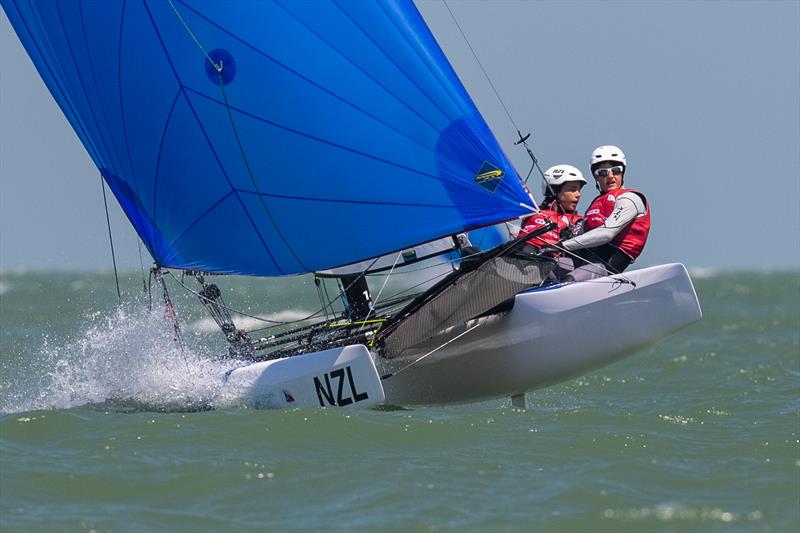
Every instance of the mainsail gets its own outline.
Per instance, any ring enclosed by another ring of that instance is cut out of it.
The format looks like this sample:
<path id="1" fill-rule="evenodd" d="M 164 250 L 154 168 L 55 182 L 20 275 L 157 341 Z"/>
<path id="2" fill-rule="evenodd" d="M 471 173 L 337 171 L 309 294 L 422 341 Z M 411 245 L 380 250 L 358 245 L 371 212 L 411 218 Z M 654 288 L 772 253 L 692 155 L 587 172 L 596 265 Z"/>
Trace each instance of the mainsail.
<path id="1" fill-rule="evenodd" d="M 244 275 L 281 275 L 327 269 L 352 263 L 523 215 L 530 200 L 517 175 L 411 1 L 301 1 L 271 2 L 107 1 L 99 2 L 2 0 L 6 13 L 45 82 L 156 262 L 161 266 Z"/>

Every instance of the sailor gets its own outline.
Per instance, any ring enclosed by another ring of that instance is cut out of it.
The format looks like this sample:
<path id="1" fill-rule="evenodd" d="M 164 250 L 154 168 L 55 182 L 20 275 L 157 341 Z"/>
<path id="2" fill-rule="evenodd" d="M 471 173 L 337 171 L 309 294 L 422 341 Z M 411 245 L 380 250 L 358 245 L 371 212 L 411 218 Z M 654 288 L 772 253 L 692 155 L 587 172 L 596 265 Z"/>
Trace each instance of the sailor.
<path id="1" fill-rule="evenodd" d="M 558 227 L 529 240 L 528 244 L 539 249 L 551 246 L 576 234 L 582 218 L 577 211 L 577 207 L 581 194 L 581 188 L 587 183 L 580 170 L 573 166 L 565 164 L 560 164 L 550 168 L 544 173 L 543 192 L 544 198 L 540 205 L 540 211 L 527 219 L 523 224 L 519 235 L 528 234 L 550 223 L 556 223 Z"/>
<path id="2" fill-rule="evenodd" d="M 637 190 L 625 188 L 624 177 L 627 166 L 627 160 L 621 149 L 612 145 L 604 145 L 595 149 L 591 155 L 590 164 L 600 194 L 590 203 L 583 221 L 583 233 L 560 243 L 561 247 L 569 251 L 584 250 L 581 254 L 584 259 L 590 263 L 601 261 L 609 273 L 618 273 L 624 271 L 641 253 L 645 245 L 650 229 L 650 206 L 645 196 Z"/>

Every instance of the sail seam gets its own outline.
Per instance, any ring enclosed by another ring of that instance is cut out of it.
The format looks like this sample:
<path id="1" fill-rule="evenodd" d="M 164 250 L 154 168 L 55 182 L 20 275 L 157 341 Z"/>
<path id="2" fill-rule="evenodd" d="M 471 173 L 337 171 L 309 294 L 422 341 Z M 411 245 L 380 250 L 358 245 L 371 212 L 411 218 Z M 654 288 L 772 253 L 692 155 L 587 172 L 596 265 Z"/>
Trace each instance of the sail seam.
<path id="1" fill-rule="evenodd" d="M 172 0 L 168 0 L 173 11 L 183 26 L 214 68 L 219 79 L 220 89 L 231 126 L 237 144 L 245 167 L 255 190 L 259 193 L 258 198 L 264 212 L 274 227 L 276 232 L 283 242 L 284 245 L 291 254 L 295 260 L 304 270 L 308 271 L 312 270 L 305 265 L 281 230 L 279 225 L 268 208 L 262 195 L 250 165 L 248 157 L 239 135 L 237 126 L 232 113 L 225 88 L 225 82 L 222 76 L 223 63 L 218 64 L 213 61 L 174 5 Z"/>
<path id="2" fill-rule="evenodd" d="M 136 172 L 131 154 L 127 123 L 124 104 L 123 93 L 123 79 L 122 58 L 123 38 L 125 25 L 125 21 L 127 5 L 127 1 L 123 1 L 120 19 L 120 24 L 117 61 L 118 79 L 119 110 L 122 123 L 122 130 L 125 142 L 125 146 L 128 158 L 128 162 L 131 175 L 131 180 L 135 181 Z M 153 220 L 155 226 L 155 218 Z"/>
<path id="3" fill-rule="evenodd" d="M 231 109 L 249 117 L 293 133 L 297 135 L 366 157 L 416 174 L 430 178 L 440 183 L 450 183 L 460 188 L 464 187 L 464 184 L 448 178 L 431 174 L 402 164 L 390 161 L 375 155 L 369 154 L 365 152 L 306 133 L 278 123 L 236 107 L 230 105 Z M 184 90 L 223 106 L 226 104 L 216 99 L 194 89 L 184 85 Z"/>
<path id="4" fill-rule="evenodd" d="M 152 196 L 153 208 L 153 218 L 155 219 L 157 215 L 157 209 L 158 183 L 160 179 L 161 157 L 166 139 L 168 129 L 172 119 L 172 116 L 178 101 L 183 91 L 179 88 L 174 98 L 163 127 L 156 159 L 156 165 L 154 175 Z"/>
<path id="5" fill-rule="evenodd" d="M 439 75 L 431 69 L 429 62 L 419 55 L 419 49 L 410 42 L 407 35 L 398 27 L 396 18 L 389 16 L 399 35 L 408 43 L 410 48 L 415 52 L 423 65 L 425 65 L 430 74 L 436 81 L 444 92 L 447 93 L 448 89 Z M 474 109 L 469 109 L 465 110 L 458 105 L 462 114 L 467 114 L 478 110 L 477 109 L 455 73 L 452 67 L 445 56 L 443 63 L 448 67 L 451 75 L 455 77 L 458 82 L 457 86 L 465 96 L 467 103 L 472 105 Z M 427 31 L 427 34 L 435 41 L 429 28 L 423 23 L 423 25 Z M 386 6 L 379 0 L 378 4 L 386 13 Z M 418 18 L 422 18 L 415 6 L 414 9 Z"/>
<path id="6" fill-rule="evenodd" d="M 204 218 L 223 202 L 231 196 L 235 194 L 235 190 L 231 190 L 215 202 L 196 218 L 176 237 L 170 241 L 171 246 L 173 246 L 183 238 L 187 234 Z"/>
<path id="7" fill-rule="evenodd" d="M 453 120 L 445 110 L 444 110 L 433 100 L 430 97 L 404 69 L 400 67 L 395 60 L 375 43 L 374 39 L 339 5 L 339 2 L 334 1 L 333 4 L 351 21 L 354 26 L 358 28 L 361 33 L 374 44 L 379 51 L 397 68 L 410 83 L 416 87 L 419 91 L 443 116 L 447 121 L 452 122 Z M 383 3 L 379 1 L 376 3 L 386 12 L 385 8 L 381 4 Z M 392 17 L 388 17 L 392 22 L 395 28 L 398 29 Z M 439 84 L 442 89 L 445 89 L 440 82 Z"/>
<path id="8" fill-rule="evenodd" d="M 80 71 L 69 37 L 67 37 L 64 23 L 60 8 L 58 3 L 55 3 L 55 10 L 59 18 L 62 30 L 64 33 L 64 38 L 69 55 L 72 60 L 72 66 L 74 71 Z M 95 126 L 91 129 L 98 130 L 98 121 L 86 90 L 82 76 L 76 76 L 78 80 L 85 103 L 91 115 L 91 122 L 87 125 L 88 127 Z M 103 136 L 99 135 L 101 142 L 101 146 L 97 146 L 92 142 L 96 157 L 99 159 L 107 159 L 103 156 L 108 154 L 108 149 L 103 140 Z M 87 131 L 87 138 L 91 138 L 88 132 L 89 128 L 85 128 Z M 102 161 L 98 161 L 95 163 L 102 163 Z M 102 153 L 99 151 L 102 147 Z"/>
<path id="9" fill-rule="evenodd" d="M 60 71 L 62 67 L 58 61 L 54 59 L 56 54 L 46 55 L 34 37 L 34 33 L 19 8 L 14 4 L 3 3 L 3 7 L 7 10 L 12 4 L 16 10 L 20 20 L 28 33 L 32 44 L 42 60 L 42 64 L 46 69 L 51 82 L 60 94 L 61 99 L 68 108 L 72 119 L 74 123 L 73 127 L 79 130 L 78 134 L 81 139 L 85 137 L 92 147 L 96 154 L 92 141 L 88 137 L 86 129 L 78 114 L 75 106 L 66 90 L 60 84 L 57 77 L 54 72 L 56 69 Z M 32 16 L 35 16 L 40 27 L 39 34 L 42 40 L 46 42 L 52 52 L 54 49 L 48 34 L 43 30 L 44 26 L 35 7 L 31 5 L 31 10 Z M 47 61 L 49 57 L 52 61 Z"/>
<path id="10" fill-rule="evenodd" d="M 205 139 L 210 151 L 219 167 L 222 174 L 231 190 L 235 192 L 235 188 L 210 140 L 204 127 L 186 92 L 187 87 L 182 82 L 178 74 L 174 64 L 169 54 L 147 3 L 145 1 L 144 6 L 166 59 L 187 101 L 187 104 Z M 281 274 L 285 274 L 284 270 L 280 266 L 267 245 L 255 221 L 252 217 L 239 195 L 235 194 L 242 210 L 252 226 L 258 238 L 276 269 Z"/>
<path id="11" fill-rule="evenodd" d="M 232 129 L 246 169 L 255 190 L 258 194 L 259 201 L 266 215 L 272 223 L 277 233 L 280 237 L 286 247 L 300 266 L 307 271 L 313 270 L 305 265 L 282 232 L 280 227 L 268 208 L 262 195 L 250 165 L 246 152 L 239 136 L 238 129 L 231 110 L 224 87 L 224 82 L 219 71 L 218 72 L 221 92 L 225 100 L 225 105 Z"/>
<path id="12" fill-rule="evenodd" d="M 383 125 L 388 129 L 429 151 L 431 150 L 427 145 L 399 130 L 379 117 L 371 113 L 319 84 L 271 56 L 250 43 L 233 34 L 225 28 L 205 16 L 191 7 L 181 2 L 182 5 L 210 24 L 258 54 L 272 62 L 323 92 L 358 111 L 370 118 Z"/>
<path id="13" fill-rule="evenodd" d="M 257 194 L 281 199 L 305 201 L 315 202 L 334 203 L 359 204 L 368 205 L 389 205 L 394 206 L 417 207 L 452 209 L 452 205 L 403 202 L 375 201 L 342 199 L 306 197 L 302 196 L 295 196 L 272 193 L 267 193 L 250 191 L 236 188 L 236 190 L 243 194 Z"/>
<path id="14" fill-rule="evenodd" d="M 478 64 L 483 74 L 493 91 L 497 99 L 501 105 L 515 130 L 519 132 L 519 129 L 514 121 L 510 112 L 506 106 L 499 93 L 487 72 L 477 55 L 466 35 L 458 22 L 453 12 L 447 2 L 447 0 L 442 0 L 449 13 L 460 33 L 470 50 L 474 58 Z"/>
<path id="15" fill-rule="evenodd" d="M 322 42 L 337 53 L 341 58 L 345 60 L 365 76 L 372 81 L 394 99 L 432 128 L 435 132 L 440 133 L 440 128 L 436 126 L 414 108 L 394 94 L 391 90 L 345 55 L 342 51 L 309 26 L 297 16 L 292 13 L 277 0 L 276 4 Z M 410 83 L 416 87 L 420 94 L 424 97 L 432 104 L 435 109 L 441 113 L 445 120 L 451 121 L 450 117 L 431 100 L 425 92 L 415 83 L 413 79 L 404 72 L 375 42 L 336 2 L 332 3 L 340 10 L 367 39 L 375 45 L 376 49 L 380 51 L 406 78 Z"/>
<path id="16" fill-rule="evenodd" d="M 100 91 L 98 86 L 96 72 L 92 60 L 92 56 L 89 52 L 88 38 L 87 38 L 84 20 L 83 1 L 78 2 L 79 16 L 84 45 L 86 50 L 86 56 L 92 76 L 92 80 L 94 84 L 94 90 L 99 95 Z M 97 98 L 103 120 L 103 123 L 111 141 L 111 144 L 117 164 L 121 166 L 121 158 L 116 145 L 113 141 L 113 136 L 107 114 L 103 102 L 103 98 Z M 112 151 L 106 146 L 105 148 L 109 156 L 111 156 Z M 104 146 L 107 144 L 104 142 Z"/>
<path id="17" fill-rule="evenodd" d="M 191 30 L 179 12 L 174 5 L 172 0 L 167 0 L 170 6 L 177 17 L 195 43 L 218 73 L 222 70 L 222 66 L 214 62 L 200 42 Z"/>

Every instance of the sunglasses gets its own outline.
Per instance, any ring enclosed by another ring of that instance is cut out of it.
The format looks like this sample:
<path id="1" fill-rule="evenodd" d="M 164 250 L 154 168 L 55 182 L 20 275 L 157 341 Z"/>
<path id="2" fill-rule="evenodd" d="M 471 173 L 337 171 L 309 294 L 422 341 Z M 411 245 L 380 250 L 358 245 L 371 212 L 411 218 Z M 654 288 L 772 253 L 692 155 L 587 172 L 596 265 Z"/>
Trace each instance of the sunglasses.
<path id="1" fill-rule="evenodd" d="M 606 177 L 611 173 L 615 175 L 622 175 L 624 168 L 621 166 L 614 166 L 614 167 L 598 169 L 594 171 L 594 177 Z"/>

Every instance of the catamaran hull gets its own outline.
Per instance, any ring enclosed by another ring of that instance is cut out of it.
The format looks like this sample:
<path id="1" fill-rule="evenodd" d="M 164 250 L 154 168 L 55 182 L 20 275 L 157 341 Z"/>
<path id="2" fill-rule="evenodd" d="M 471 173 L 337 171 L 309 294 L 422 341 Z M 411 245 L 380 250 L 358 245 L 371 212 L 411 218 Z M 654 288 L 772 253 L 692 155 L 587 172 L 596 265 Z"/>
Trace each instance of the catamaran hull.
<path id="1" fill-rule="evenodd" d="M 517 295 L 512 309 L 507 313 L 470 321 L 425 345 L 416 347 L 415 352 L 388 363 L 377 360 L 380 373 L 395 372 L 383 384 L 387 403 L 401 405 L 461 403 L 519 394 L 572 378 L 636 352 L 701 318 L 699 303 L 688 273 L 682 264 L 667 264 L 585 282 L 566 284 L 539 289 Z M 449 339 L 455 339 L 450 344 L 435 350 Z"/>
<path id="2" fill-rule="evenodd" d="M 225 391 L 246 399 L 249 405 L 265 408 L 337 406 L 366 407 L 380 403 L 399 405 L 464 403 L 504 396 L 513 396 L 572 378 L 636 352 L 701 318 L 699 303 L 685 267 L 680 264 L 668 264 L 589 281 L 547 287 L 516 295 L 511 311 L 473 320 L 444 332 L 400 358 L 387 360 L 369 352 L 365 346 L 357 345 L 243 366 L 228 373 Z M 362 393 L 364 401 L 351 401 Z"/>

